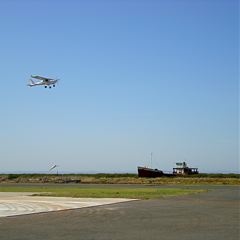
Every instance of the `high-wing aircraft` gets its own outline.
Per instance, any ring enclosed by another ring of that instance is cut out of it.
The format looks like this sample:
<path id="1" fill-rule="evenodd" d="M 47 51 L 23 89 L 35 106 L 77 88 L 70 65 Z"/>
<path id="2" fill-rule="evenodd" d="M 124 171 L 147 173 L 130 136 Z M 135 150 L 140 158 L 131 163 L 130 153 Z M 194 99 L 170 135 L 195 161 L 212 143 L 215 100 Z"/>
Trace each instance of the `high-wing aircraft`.
<path id="1" fill-rule="evenodd" d="M 57 176 L 58 174 L 58 169 L 59 165 L 54 164 L 49 170 L 49 172 L 53 172 L 51 171 L 56 168 L 57 172 Z"/>
<path id="2" fill-rule="evenodd" d="M 35 86 L 44 86 L 46 89 L 47 87 L 51 88 L 52 86 L 55 87 L 55 84 L 60 80 L 58 79 L 47 78 L 45 77 L 35 75 L 31 75 L 31 78 L 37 79 L 38 81 L 31 79 L 30 78 L 28 86 L 32 87 Z"/>
<path id="3" fill-rule="evenodd" d="M 59 165 L 53 165 L 49 170 L 49 172 L 55 168 L 59 167 L 57 166 Z"/>

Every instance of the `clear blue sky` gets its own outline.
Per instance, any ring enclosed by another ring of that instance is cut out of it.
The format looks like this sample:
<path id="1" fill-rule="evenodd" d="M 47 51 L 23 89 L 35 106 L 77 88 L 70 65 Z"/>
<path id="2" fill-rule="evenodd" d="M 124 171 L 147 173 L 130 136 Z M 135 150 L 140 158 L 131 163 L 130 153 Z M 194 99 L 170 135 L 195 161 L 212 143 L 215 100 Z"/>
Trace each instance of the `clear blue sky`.
<path id="1" fill-rule="evenodd" d="M 150 165 L 150 152 L 153 152 L 153 167 L 170 171 L 176 162 L 185 161 L 202 172 L 239 172 L 238 147 L 238 112 L 239 22 L 238 1 L 234 0 L 122 0 L 116 1 L 104 0 L 74 1 L 0 0 L 0 52 L 1 70 L 0 107 L 1 111 L 0 124 L 0 172 L 39 172 L 46 171 L 52 163 L 60 164 L 59 171 L 72 172 L 137 172 L 137 165 Z M 54 89 L 46 89 L 42 87 L 28 88 L 26 84 L 31 74 L 61 78 L 60 84 Z"/>

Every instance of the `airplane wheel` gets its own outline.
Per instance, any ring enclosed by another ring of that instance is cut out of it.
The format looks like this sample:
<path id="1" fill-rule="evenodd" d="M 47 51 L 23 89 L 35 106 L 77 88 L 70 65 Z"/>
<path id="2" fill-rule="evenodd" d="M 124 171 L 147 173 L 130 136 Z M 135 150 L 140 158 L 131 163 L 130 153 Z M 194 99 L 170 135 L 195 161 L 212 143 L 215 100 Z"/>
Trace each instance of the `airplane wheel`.
<path id="1" fill-rule="evenodd" d="M 55 85 L 52 86 L 55 87 Z"/>
<path id="2" fill-rule="evenodd" d="M 47 86 L 44 87 L 47 88 Z"/>
<path id="3" fill-rule="evenodd" d="M 51 86 L 48 87 L 51 88 Z"/>

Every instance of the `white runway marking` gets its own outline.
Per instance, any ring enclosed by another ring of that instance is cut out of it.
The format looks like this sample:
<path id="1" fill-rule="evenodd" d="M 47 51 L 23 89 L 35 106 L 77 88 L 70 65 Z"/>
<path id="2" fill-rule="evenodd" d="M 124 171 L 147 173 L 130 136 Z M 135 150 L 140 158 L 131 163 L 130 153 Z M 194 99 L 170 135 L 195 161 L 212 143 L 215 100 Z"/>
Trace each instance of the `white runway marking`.
<path id="1" fill-rule="evenodd" d="M 4 217 L 36 213 L 47 212 L 63 210 L 72 209 L 82 208 L 86 207 L 97 206 L 108 204 L 117 203 L 135 200 L 135 199 L 110 198 L 78 198 L 56 197 L 43 197 L 29 196 L 33 193 L 6 193 L 0 192 L 0 217 Z"/>

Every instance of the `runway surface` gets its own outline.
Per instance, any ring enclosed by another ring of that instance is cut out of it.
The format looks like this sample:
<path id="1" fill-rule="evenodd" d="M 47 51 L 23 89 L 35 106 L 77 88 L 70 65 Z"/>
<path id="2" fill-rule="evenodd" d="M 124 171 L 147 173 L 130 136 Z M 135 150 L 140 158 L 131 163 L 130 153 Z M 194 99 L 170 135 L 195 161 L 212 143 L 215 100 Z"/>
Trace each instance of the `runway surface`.
<path id="1" fill-rule="evenodd" d="M 179 197 L 164 198 L 155 200 L 146 200 L 126 202 L 71 210 L 44 213 L 0 218 L 0 239 L 7 240 L 41 240 L 45 239 L 52 240 L 155 240 L 177 240 L 181 239 L 188 240 L 236 240 L 240 239 L 239 231 L 240 197 L 238 186 L 198 186 L 202 189 L 205 188 L 209 192 Z"/>

